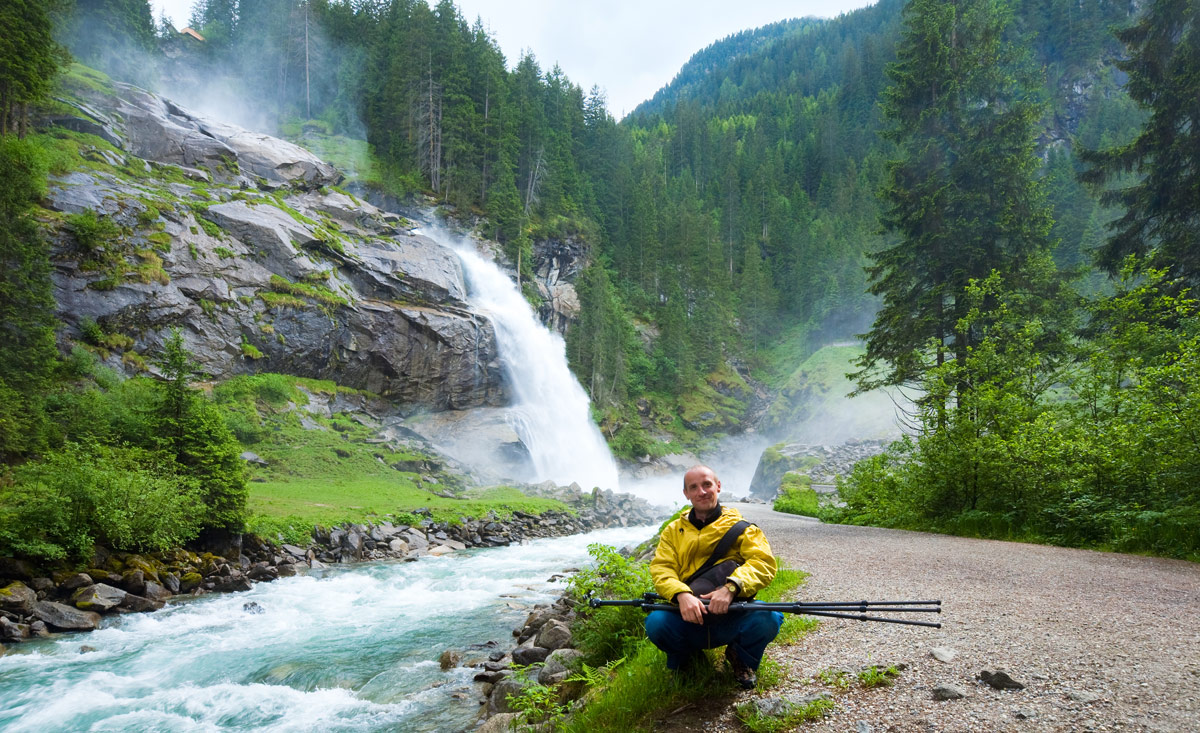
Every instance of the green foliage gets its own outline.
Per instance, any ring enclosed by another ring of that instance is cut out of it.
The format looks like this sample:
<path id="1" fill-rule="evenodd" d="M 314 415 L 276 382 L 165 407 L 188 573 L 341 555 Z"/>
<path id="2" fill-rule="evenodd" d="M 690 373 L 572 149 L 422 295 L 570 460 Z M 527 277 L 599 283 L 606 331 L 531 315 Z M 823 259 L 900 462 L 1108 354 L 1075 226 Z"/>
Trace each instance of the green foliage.
<path id="1" fill-rule="evenodd" d="M 76 0 L 69 21 L 63 24 L 66 42 L 74 57 L 121 80 L 146 85 L 154 80 L 155 64 L 150 61 L 155 58 L 155 26 L 149 3 L 144 0 Z"/>
<path id="2" fill-rule="evenodd" d="M 883 94 L 882 108 L 889 125 L 882 134 L 897 145 L 898 157 L 888 163 L 888 179 L 880 194 L 885 209 L 880 221 L 895 241 L 872 255 L 870 292 L 883 298 L 867 340 L 867 350 L 854 377 L 862 391 L 888 385 L 916 385 L 927 370 L 952 358 L 961 365 L 974 342 L 974 332 L 955 332 L 955 327 L 971 306 L 964 292 L 971 279 L 980 279 L 999 269 L 1012 284 L 1035 292 L 1048 290 L 1054 279 L 1032 264 L 1049 252 L 1049 211 L 1035 178 L 1039 162 L 1035 152 L 1036 127 L 1042 114 L 1038 83 L 1023 47 L 1006 39 L 1013 15 L 1006 3 L 986 0 L 949 3 L 938 0 L 914 0 L 903 8 L 904 24 L 895 62 L 886 68 L 891 84 Z M 947 400 L 947 392 L 926 394 L 927 401 Z M 955 392 L 968 386 L 961 382 L 949 385 Z"/>
<path id="3" fill-rule="evenodd" d="M 0 554 L 21 555 L 45 560 L 82 559 L 90 556 L 93 543 L 98 542 L 115 549 L 134 551 L 159 551 L 176 547 L 196 536 L 200 523 L 201 502 L 194 482 L 176 475 L 169 459 L 138 449 L 71 443 L 41 460 L 28 462 L 12 472 L 11 480 L 0 488 Z"/>
<path id="4" fill-rule="evenodd" d="M 0 28 L 4 29 L 0 43 L 0 136 L 6 136 L 11 132 L 24 136 L 29 126 L 27 112 L 29 104 L 39 102 L 49 94 L 54 76 L 66 59 L 66 54 L 55 41 L 53 17 L 66 10 L 65 3 L 41 0 L 9 0 L 0 7 Z"/>
<path id="5" fill-rule="evenodd" d="M 41 396 L 47 385 L 56 357 L 53 328 L 56 324 L 48 249 L 34 219 L 34 206 L 45 190 L 45 165 L 35 145 L 4 134 L 0 139 L 0 249 L 0 405 L 0 461 L 30 454 L 42 447 L 45 427 L 42 419 Z"/>
<path id="6" fill-rule="evenodd" d="M 335 294 L 324 284 L 313 282 L 291 282 L 280 276 L 273 274 L 270 279 L 270 287 L 272 291 L 315 301 L 326 309 L 347 305 L 348 301 L 343 297 Z"/>
<path id="7" fill-rule="evenodd" d="M 519 715 L 522 722 L 528 724 L 538 723 L 547 725 L 552 730 L 560 726 L 568 710 L 568 706 L 559 703 L 557 689 L 541 684 L 527 676 L 528 668 L 513 665 L 514 678 L 523 684 L 519 694 L 508 694 L 507 700 L 511 709 Z"/>
<path id="8" fill-rule="evenodd" d="M 819 501 L 817 493 L 811 487 L 811 477 L 788 473 L 784 477 L 783 483 L 773 505 L 775 511 L 813 517 L 820 517 Z"/>
<path id="9" fill-rule="evenodd" d="M 203 524 L 205 528 L 240 531 L 245 521 L 247 496 L 245 464 L 240 457 L 241 448 L 226 424 L 222 414 L 215 404 L 192 389 L 188 383 L 196 372 L 196 365 L 187 351 L 179 329 L 173 329 L 163 345 L 163 351 L 157 362 L 165 379 L 156 411 L 158 430 L 154 433 L 165 451 L 169 452 L 181 467 L 180 472 L 196 481 L 204 507 Z"/>
<path id="10" fill-rule="evenodd" d="M 851 683 L 850 675 L 846 669 L 827 668 L 820 671 L 817 675 L 817 679 L 828 686 L 843 690 L 848 689 Z"/>
<path id="11" fill-rule="evenodd" d="M 899 670 L 894 666 L 871 665 L 860 670 L 857 676 L 860 685 L 865 688 L 871 688 L 883 686 L 891 686 L 895 677 L 899 676 Z"/>
<path id="12" fill-rule="evenodd" d="M 998 318 L 980 329 L 983 338 L 961 367 L 950 362 L 931 373 L 927 390 L 944 390 L 946 384 L 971 379 L 971 393 L 947 411 L 925 410 L 921 435 L 895 443 L 886 453 L 858 464 L 840 490 L 847 506 L 837 514 L 838 521 L 941 530 L 964 534 L 1190 557 L 1200 556 L 1196 451 L 1196 389 L 1200 384 L 1200 329 L 1196 300 L 1172 293 L 1161 271 L 1148 270 L 1142 281 L 1127 280 L 1113 297 L 1098 300 L 1091 308 L 1092 337 L 1077 343 L 1071 359 L 1058 358 L 1042 344 L 1043 321 L 1029 321 L 1003 305 L 1010 296 L 995 292 Z"/>
<path id="13" fill-rule="evenodd" d="M 1197 235 L 1195 213 L 1200 206 L 1200 135 L 1192 102 L 1200 92 L 1200 75 L 1197 71 L 1196 50 L 1200 33 L 1196 0 L 1156 0 L 1149 2 L 1134 24 L 1115 33 L 1128 54 L 1117 66 L 1129 75 L 1128 94 L 1150 117 L 1132 142 L 1083 151 L 1082 158 L 1090 165 L 1082 178 L 1093 185 L 1118 184 L 1101 198 L 1104 202 L 1123 205 L 1122 215 L 1108 226 L 1111 235 L 1098 251 L 1098 262 L 1113 275 L 1119 273 L 1130 255 L 1136 255 L 1144 265 L 1167 270 L 1190 285 L 1200 284 L 1200 240 Z M 1133 181 L 1128 181 L 1131 172 L 1137 175 Z"/>
<path id="14" fill-rule="evenodd" d="M 735 684 L 731 677 L 718 672 L 712 662 L 718 654 L 710 651 L 705 657 L 709 664 L 700 664 L 693 674 L 687 676 L 669 675 L 663 668 L 662 653 L 644 638 L 633 646 L 626 662 L 617 667 L 607 684 L 591 697 L 588 705 L 566 721 L 562 729 L 578 733 L 610 731 L 614 733 L 650 729 L 652 719 L 688 704 L 732 694 Z"/>
<path id="15" fill-rule="evenodd" d="M 567 594 L 579 603 L 579 614 L 572 630 L 578 646 L 592 663 L 602 663 L 626 655 L 637 641 L 645 638 L 644 614 L 640 609 L 629 607 L 607 607 L 592 609 L 585 606 L 589 594 L 599 598 L 638 598 L 652 586 L 648 565 L 623 556 L 613 547 L 594 543 L 587 548 L 596 564 L 580 571 L 568 581 Z"/>
<path id="16" fill-rule="evenodd" d="M 241 343 L 241 352 L 244 358 L 255 360 L 263 358 L 264 354 L 258 348 L 248 341 L 247 337 L 243 333 Z"/>
<path id="17" fill-rule="evenodd" d="M 120 227 L 109 217 L 98 214 L 93 210 L 87 209 L 80 213 L 69 215 L 66 219 L 67 227 L 84 253 L 94 257 L 103 257 L 106 252 L 110 253 L 121 250 L 123 233 Z"/>

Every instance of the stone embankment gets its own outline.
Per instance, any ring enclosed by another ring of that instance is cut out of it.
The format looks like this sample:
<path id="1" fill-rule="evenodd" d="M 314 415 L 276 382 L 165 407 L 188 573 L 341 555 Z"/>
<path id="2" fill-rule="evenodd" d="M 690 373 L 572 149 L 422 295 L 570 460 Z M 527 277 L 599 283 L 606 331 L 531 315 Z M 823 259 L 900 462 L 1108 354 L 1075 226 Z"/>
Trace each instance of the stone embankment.
<path id="1" fill-rule="evenodd" d="M 387 559 L 413 561 L 425 555 L 442 555 L 472 547 L 496 547 L 543 537 L 562 536 L 601 528 L 653 523 L 666 514 L 639 498 L 606 490 L 583 491 L 576 485 L 561 488 L 549 483 L 529 488 L 529 492 L 563 500 L 574 512 L 550 511 L 537 515 L 517 511 L 505 519 L 496 516 L 452 522 L 434 521 L 425 511 L 417 514 L 424 517 L 412 526 L 388 523 L 346 525 L 329 529 L 316 527 L 308 545 L 274 544 L 247 534 L 237 559 L 180 549 L 160 554 L 113 553 L 98 547 L 88 567 L 43 574 L 27 562 L 0 558 L 0 642 L 6 643 L 47 636 L 52 632 L 93 630 L 99 626 L 104 615 L 158 610 L 174 596 L 249 590 L 255 582 L 267 582 L 335 564 Z"/>

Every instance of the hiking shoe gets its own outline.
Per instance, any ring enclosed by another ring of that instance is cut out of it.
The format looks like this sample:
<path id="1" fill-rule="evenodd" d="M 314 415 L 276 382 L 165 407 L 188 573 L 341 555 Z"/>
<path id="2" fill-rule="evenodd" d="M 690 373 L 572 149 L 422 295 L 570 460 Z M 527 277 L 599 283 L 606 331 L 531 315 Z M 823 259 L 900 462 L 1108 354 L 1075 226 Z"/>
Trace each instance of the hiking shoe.
<path id="1" fill-rule="evenodd" d="M 735 651 L 732 645 L 727 645 L 725 652 L 725 658 L 735 679 L 740 686 L 745 689 L 753 689 L 756 685 L 756 672 L 752 669 L 745 665 Z"/>

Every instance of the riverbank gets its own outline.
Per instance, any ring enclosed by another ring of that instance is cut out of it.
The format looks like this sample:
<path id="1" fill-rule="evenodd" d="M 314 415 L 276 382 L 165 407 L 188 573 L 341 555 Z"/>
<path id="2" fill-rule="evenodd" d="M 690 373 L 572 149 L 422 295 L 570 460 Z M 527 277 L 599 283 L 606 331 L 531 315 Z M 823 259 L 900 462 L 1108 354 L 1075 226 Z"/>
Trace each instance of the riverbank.
<path id="1" fill-rule="evenodd" d="M 529 493 L 559 502 L 568 509 L 537 514 L 515 511 L 503 517 L 493 512 L 483 518 L 435 521 L 428 510 L 417 510 L 414 524 L 349 524 L 331 528 L 315 527 L 307 545 L 270 542 L 252 535 L 230 545 L 236 556 L 180 549 L 158 554 L 114 553 L 98 546 L 90 562 L 78 567 L 47 571 L 20 560 L 0 559 L 0 642 L 15 643 L 60 632 L 94 630 L 100 626 L 104 615 L 156 611 L 174 597 L 250 590 L 254 584 L 334 565 L 385 559 L 412 561 L 427 555 L 440 556 L 473 547 L 498 547 L 544 537 L 564 536 L 604 528 L 651 524 L 665 516 L 664 511 L 637 497 L 606 490 L 583 491 L 576 485 L 561 487 L 548 483 L 528 488 Z"/>

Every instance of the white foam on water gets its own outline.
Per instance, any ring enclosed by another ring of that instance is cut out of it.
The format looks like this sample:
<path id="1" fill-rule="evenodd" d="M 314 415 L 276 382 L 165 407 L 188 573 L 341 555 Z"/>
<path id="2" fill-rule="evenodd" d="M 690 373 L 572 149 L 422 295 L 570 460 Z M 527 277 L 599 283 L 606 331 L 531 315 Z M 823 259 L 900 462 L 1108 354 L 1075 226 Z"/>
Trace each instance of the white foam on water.
<path id="1" fill-rule="evenodd" d="M 261 584 L 244 593 L 212 595 L 170 604 L 160 612 L 112 617 L 101 630 L 12 646 L 0 662 L 0 730 L 39 733 L 63 730 L 120 731 L 439 731 L 467 729 L 479 709 L 470 667 L 443 671 L 435 660 L 446 649 L 459 650 L 491 640 L 506 641 L 528 611 L 508 607 L 509 602 L 527 605 L 548 600 L 561 588 L 546 581 L 553 574 L 588 561 L 586 546 L 593 541 L 622 546 L 649 538 L 652 527 L 616 529 L 501 548 L 467 551 L 411 563 L 393 562 L 354 565 Z M 253 600 L 263 612 L 247 613 L 242 607 Z M 456 690 L 469 692 L 462 701 L 451 696 Z M 83 644 L 97 650 L 81 654 Z"/>

